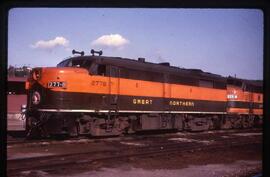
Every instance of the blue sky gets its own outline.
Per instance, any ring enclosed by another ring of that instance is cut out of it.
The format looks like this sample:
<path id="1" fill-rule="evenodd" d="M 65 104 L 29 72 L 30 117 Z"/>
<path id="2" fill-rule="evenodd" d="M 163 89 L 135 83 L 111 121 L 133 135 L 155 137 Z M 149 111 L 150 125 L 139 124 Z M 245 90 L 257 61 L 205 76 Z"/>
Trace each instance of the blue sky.
<path id="1" fill-rule="evenodd" d="M 226 76 L 231 75 L 248 79 L 263 79 L 263 12 L 255 9 L 149 9 L 91 8 L 16 8 L 9 10 L 8 29 L 8 64 L 17 66 L 28 65 L 32 67 L 41 66 L 54 66 L 65 58 L 72 56 L 71 49 L 82 50 L 89 55 L 92 48 L 97 50 L 102 49 L 105 56 L 116 56 L 136 59 L 142 57 L 151 62 L 169 62 L 174 66 L 189 68 L 198 68 L 205 71 Z"/>

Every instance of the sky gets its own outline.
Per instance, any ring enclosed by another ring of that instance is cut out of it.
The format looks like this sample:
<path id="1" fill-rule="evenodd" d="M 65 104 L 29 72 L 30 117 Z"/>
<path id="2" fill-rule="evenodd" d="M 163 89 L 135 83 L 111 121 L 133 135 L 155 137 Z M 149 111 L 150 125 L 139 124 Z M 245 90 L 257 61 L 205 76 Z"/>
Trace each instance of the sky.
<path id="1" fill-rule="evenodd" d="M 72 49 L 80 51 L 84 51 L 86 55 L 90 55 L 90 49 L 102 50 L 104 56 L 124 57 L 134 59 L 141 57 L 152 63 L 169 62 L 171 65 L 183 68 L 195 68 L 224 76 L 234 76 L 246 79 L 263 79 L 263 12 L 256 9 L 183 9 L 179 8 L 175 9 L 119 8 L 14 8 L 9 11 L 8 22 L 8 64 L 19 67 L 24 65 L 32 67 L 45 66 L 55 66 L 64 59 L 72 56 Z"/>

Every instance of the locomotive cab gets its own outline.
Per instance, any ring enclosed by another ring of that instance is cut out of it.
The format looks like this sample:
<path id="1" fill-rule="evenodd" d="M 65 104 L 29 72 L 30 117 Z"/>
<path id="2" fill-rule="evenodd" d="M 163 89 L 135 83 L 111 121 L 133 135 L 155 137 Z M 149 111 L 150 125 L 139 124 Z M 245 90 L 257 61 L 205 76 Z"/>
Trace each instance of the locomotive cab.
<path id="1" fill-rule="evenodd" d="M 117 95 L 112 94 L 117 86 L 116 78 L 115 78 L 117 71 L 116 67 L 106 64 L 103 57 L 97 56 L 75 56 L 67 59 L 61 62 L 55 67 L 34 68 L 26 84 L 26 88 L 28 92 L 27 116 L 28 118 L 26 127 L 30 133 L 29 127 L 39 126 L 41 133 L 46 134 L 43 136 L 48 136 L 46 132 L 50 132 L 50 134 L 59 134 L 63 132 L 68 132 L 69 135 L 81 133 L 89 133 L 89 126 L 87 131 L 79 130 L 77 126 L 79 120 L 87 114 L 92 114 L 100 110 L 115 110 L 117 105 Z M 114 82 L 114 88 L 110 85 Z M 114 78 L 109 77 L 114 75 Z"/>

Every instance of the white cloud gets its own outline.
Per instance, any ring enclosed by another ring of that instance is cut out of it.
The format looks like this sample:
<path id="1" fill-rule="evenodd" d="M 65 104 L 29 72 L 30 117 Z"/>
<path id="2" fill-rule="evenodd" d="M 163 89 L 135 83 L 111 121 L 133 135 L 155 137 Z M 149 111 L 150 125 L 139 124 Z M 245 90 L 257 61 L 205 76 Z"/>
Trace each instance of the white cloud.
<path id="1" fill-rule="evenodd" d="M 54 39 L 46 41 L 42 40 L 38 41 L 33 45 L 30 46 L 33 48 L 47 49 L 51 49 L 56 47 L 59 46 L 67 47 L 69 45 L 69 41 L 63 37 L 59 36 L 61 37 L 57 37 Z"/>
<path id="2" fill-rule="evenodd" d="M 129 43 L 130 43 L 129 40 L 125 39 L 124 37 L 119 34 L 112 34 L 108 35 L 104 35 L 93 41 L 92 40 L 92 45 L 97 46 L 112 47 L 116 48 L 120 48 L 124 46 Z"/>

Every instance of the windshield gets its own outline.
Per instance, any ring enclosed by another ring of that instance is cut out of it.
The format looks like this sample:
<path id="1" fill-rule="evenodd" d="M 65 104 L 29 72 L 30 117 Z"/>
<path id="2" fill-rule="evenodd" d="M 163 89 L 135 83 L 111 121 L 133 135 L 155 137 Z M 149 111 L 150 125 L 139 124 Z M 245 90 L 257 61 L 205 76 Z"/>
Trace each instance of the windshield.
<path id="1" fill-rule="evenodd" d="M 57 63 L 57 67 L 67 67 L 67 65 L 70 61 L 70 59 L 66 60 L 65 60 L 61 62 L 58 64 Z"/>
<path id="2" fill-rule="evenodd" d="M 80 67 L 84 68 L 89 69 L 92 63 L 90 60 L 81 59 L 79 60 L 71 60 L 73 61 L 69 62 L 68 67 Z"/>
<path id="3" fill-rule="evenodd" d="M 92 63 L 92 61 L 83 59 L 77 59 L 73 60 L 69 59 L 67 60 L 65 60 L 58 64 L 57 67 L 79 67 L 84 68 L 88 70 L 90 67 Z"/>

